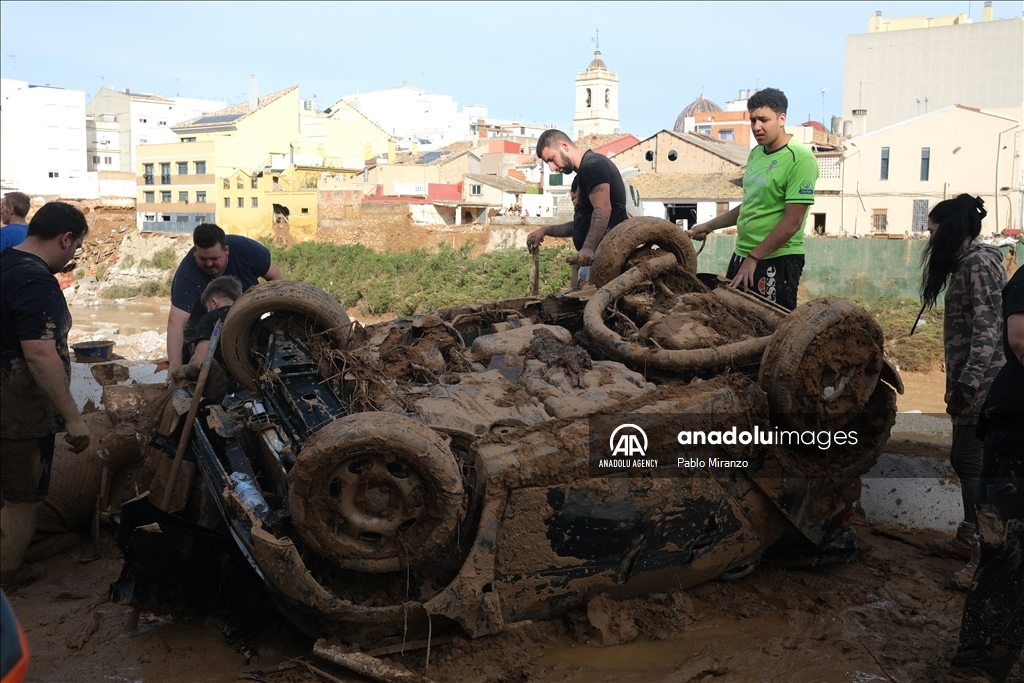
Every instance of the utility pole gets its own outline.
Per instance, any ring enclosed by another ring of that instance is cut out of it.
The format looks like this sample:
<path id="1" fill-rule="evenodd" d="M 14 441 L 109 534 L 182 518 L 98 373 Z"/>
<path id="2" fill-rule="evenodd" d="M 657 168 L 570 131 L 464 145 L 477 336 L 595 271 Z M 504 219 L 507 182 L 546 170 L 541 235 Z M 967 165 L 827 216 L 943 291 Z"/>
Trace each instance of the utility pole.
<path id="1" fill-rule="evenodd" d="M 822 124 L 826 131 L 826 132 L 830 132 L 830 128 L 825 119 L 825 95 L 829 90 L 829 86 L 826 86 L 821 89 L 822 105 Z"/>

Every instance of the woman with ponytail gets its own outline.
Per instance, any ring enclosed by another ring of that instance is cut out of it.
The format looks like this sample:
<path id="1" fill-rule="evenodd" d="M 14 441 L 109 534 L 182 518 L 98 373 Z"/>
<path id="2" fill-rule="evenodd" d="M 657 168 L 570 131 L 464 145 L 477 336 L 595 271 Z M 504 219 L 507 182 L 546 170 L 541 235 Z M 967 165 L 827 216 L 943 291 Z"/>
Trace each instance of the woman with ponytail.
<path id="1" fill-rule="evenodd" d="M 955 198 L 938 203 L 928 215 L 928 226 L 931 236 L 922 256 L 923 274 L 921 291 L 925 308 L 933 308 L 945 287 L 943 332 L 946 384 L 945 403 L 953 424 L 951 463 L 960 480 L 965 515 L 953 540 L 929 542 L 929 550 L 936 555 L 969 560 L 967 566 L 954 577 L 954 583 L 964 588 L 970 584 L 978 561 L 977 519 L 975 497 L 982 466 L 983 444 L 975 435 L 979 414 L 990 384 L 1004 362 L 1002 343 L 1002 290 L 1007 282 L 1000 249 L 978 242 L 982 220 L 986 215 L 982 200 L 963 193 Z"/>

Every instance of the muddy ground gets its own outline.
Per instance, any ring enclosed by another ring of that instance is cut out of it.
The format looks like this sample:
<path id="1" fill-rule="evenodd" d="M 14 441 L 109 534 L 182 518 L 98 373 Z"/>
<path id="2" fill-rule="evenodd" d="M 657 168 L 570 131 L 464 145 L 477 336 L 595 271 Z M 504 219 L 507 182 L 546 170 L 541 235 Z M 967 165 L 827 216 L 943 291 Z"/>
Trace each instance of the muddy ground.
<path id="1" fill-rule="evenodd" d="M 679 683 L 854 681 L 936 682 L 955 648 L 964 593 L 948 587 L 948 578 L 961 567 L 957 561 L 934 558 L 923 551 L 923 542 L 936 533 L 869 525 L 861 519 L 857 525 L 863 553 L 851 564 L 808 570 L 760 569 L 739 581 L 711 583 L 688 590 L 623 601 L 593 600 L 588 609 L 559 620 L 524 624 L 499 635 L 476 640 L 439 638 L 431 647 L 428 665 L 426 649 L 388 656 L 389 661 L 437 681 L 517 682 L 522 681 L 659 681 Z M 122 567 L 110 525 L 101 527 L 97 543 L 85 542 L 62 555 L 35 563 L 41 577 L 9 595 L 27 632 L 32 651 L 31 681 L 128 681 L 144 683 L 253 680 L 295 683 L 330 680 L 309 667 L 345 682 L 366 680 L 309 656 L 313 641 L 293 627 L 267 601 L 260 617 L 249 624 L 249 636 L 226 636 L 224 619 L 217 615 L 159 615 L 143 611 L 136 630 L 127 629 L 132 609 L 107 602 L 107 589 Z M 900 410 L 934 411 L 933 394 L 941 385 L 941 373 L 909 375 Z M 629 643 L 601 647 L 600 643 L 633 638 Z"/>

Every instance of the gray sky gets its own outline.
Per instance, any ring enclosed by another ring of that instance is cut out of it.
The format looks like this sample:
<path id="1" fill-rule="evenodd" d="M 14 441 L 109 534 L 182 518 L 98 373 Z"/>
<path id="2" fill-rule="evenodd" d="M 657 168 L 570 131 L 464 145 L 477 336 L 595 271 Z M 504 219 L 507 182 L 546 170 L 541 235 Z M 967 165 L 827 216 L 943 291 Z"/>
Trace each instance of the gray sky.
<path id="1" fill-rule="evenodd" d="M 350 93 L 408 84 L 451 96 L 460 104 L 487 104 L 492 117 L 572 127 L 575 75 L 591 61 L 597 27 L 604 60 L 619 75 L 621 130 L 644 137 L 672 125 L 680 110 L 701 93 L 722 106 L 743 88 L 772 86 L 784 89 L 790 101 L 790 123 L 822 118 L 821 88 L 826 87 L 825 116 L 840 113 L 844 36 L 864 32 L 875 9 L 890 17 L 968 13 L 980 22 L 983 2 L 590 2 L 432 3 L 178 2 L 57 3 L 0 2 L 1 76 L 85 91 L 90 98 L 101 86 L 162 94 L 239 101 L 247 96 L 250 73 L 257 74 L 262 95 L 297 83 L 302 97 L 315 97 L 324 107 Z M 1021 2 L 994 2 L 996 20 L 1020 16 Z"/>

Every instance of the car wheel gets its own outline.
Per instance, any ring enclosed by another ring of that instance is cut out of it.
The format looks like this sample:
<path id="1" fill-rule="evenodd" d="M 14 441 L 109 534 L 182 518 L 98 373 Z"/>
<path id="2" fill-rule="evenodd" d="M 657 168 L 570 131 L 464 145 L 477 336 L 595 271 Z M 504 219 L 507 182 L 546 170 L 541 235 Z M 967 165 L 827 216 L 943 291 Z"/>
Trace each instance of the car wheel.
<path id="1" fill-rule="evenodd" d="M 370 412 L 343 417 L 313 435 L 306 443 L 289 474 L 289 498 L 293 522 L 300 537 L 320 555 L 349 569 L 373 572 L 392 572 L 432 558 L 448 543 L 465 514 L 466 504 L 460 467 L 443 437 L 415 420 L 397 414 Z"/>
<path id="2" fill-rule="evenodd" d="M 307 283 L 287 281 L 272 281 L 257 285 L 246 292 L 232 305 L 223 325 L 220 340 L 221 353 L 228 371 L 241 384 L 250 389 L 256 389 L 261 357 L 267 349 L 259 347 L 266 339 L 256 332 L 270 323 L 277 325 L 281 324 L 300 332 L 300 337 L 308 338 L 317 333 L 330 333 L 332 344 L 343 343 L 350 331 L 351 321 L 342 305 L 324 291 Z"/>
<path id="3" fill-rule="evenodd" d="M 768 398 L 773 417 L 780 426 L 795 429 L 812 429 L 828 426 L 839 427 L 855 417 L 867 404 L 877 384 L 883 363 L 884 335 L 877 321 L 867 312 L 844 299 L 822 298 L 803 304 L 787 316 L 777 328 L 763 354 L 758 381 Z"/>
<path id="4" fill-rule="evenodd" d="M 681 228 L 665 220 L 652 217 L 635 217 L 627 220 L 616 226 L 601 240 L 595 253 L 590 275 L 590 282 L 599 288 L 617 277 L 641 260 L 660 255 L 659 251 L 672 253 L 687 272 L 696 273 L 697 257 L 689 238 Z"/>

